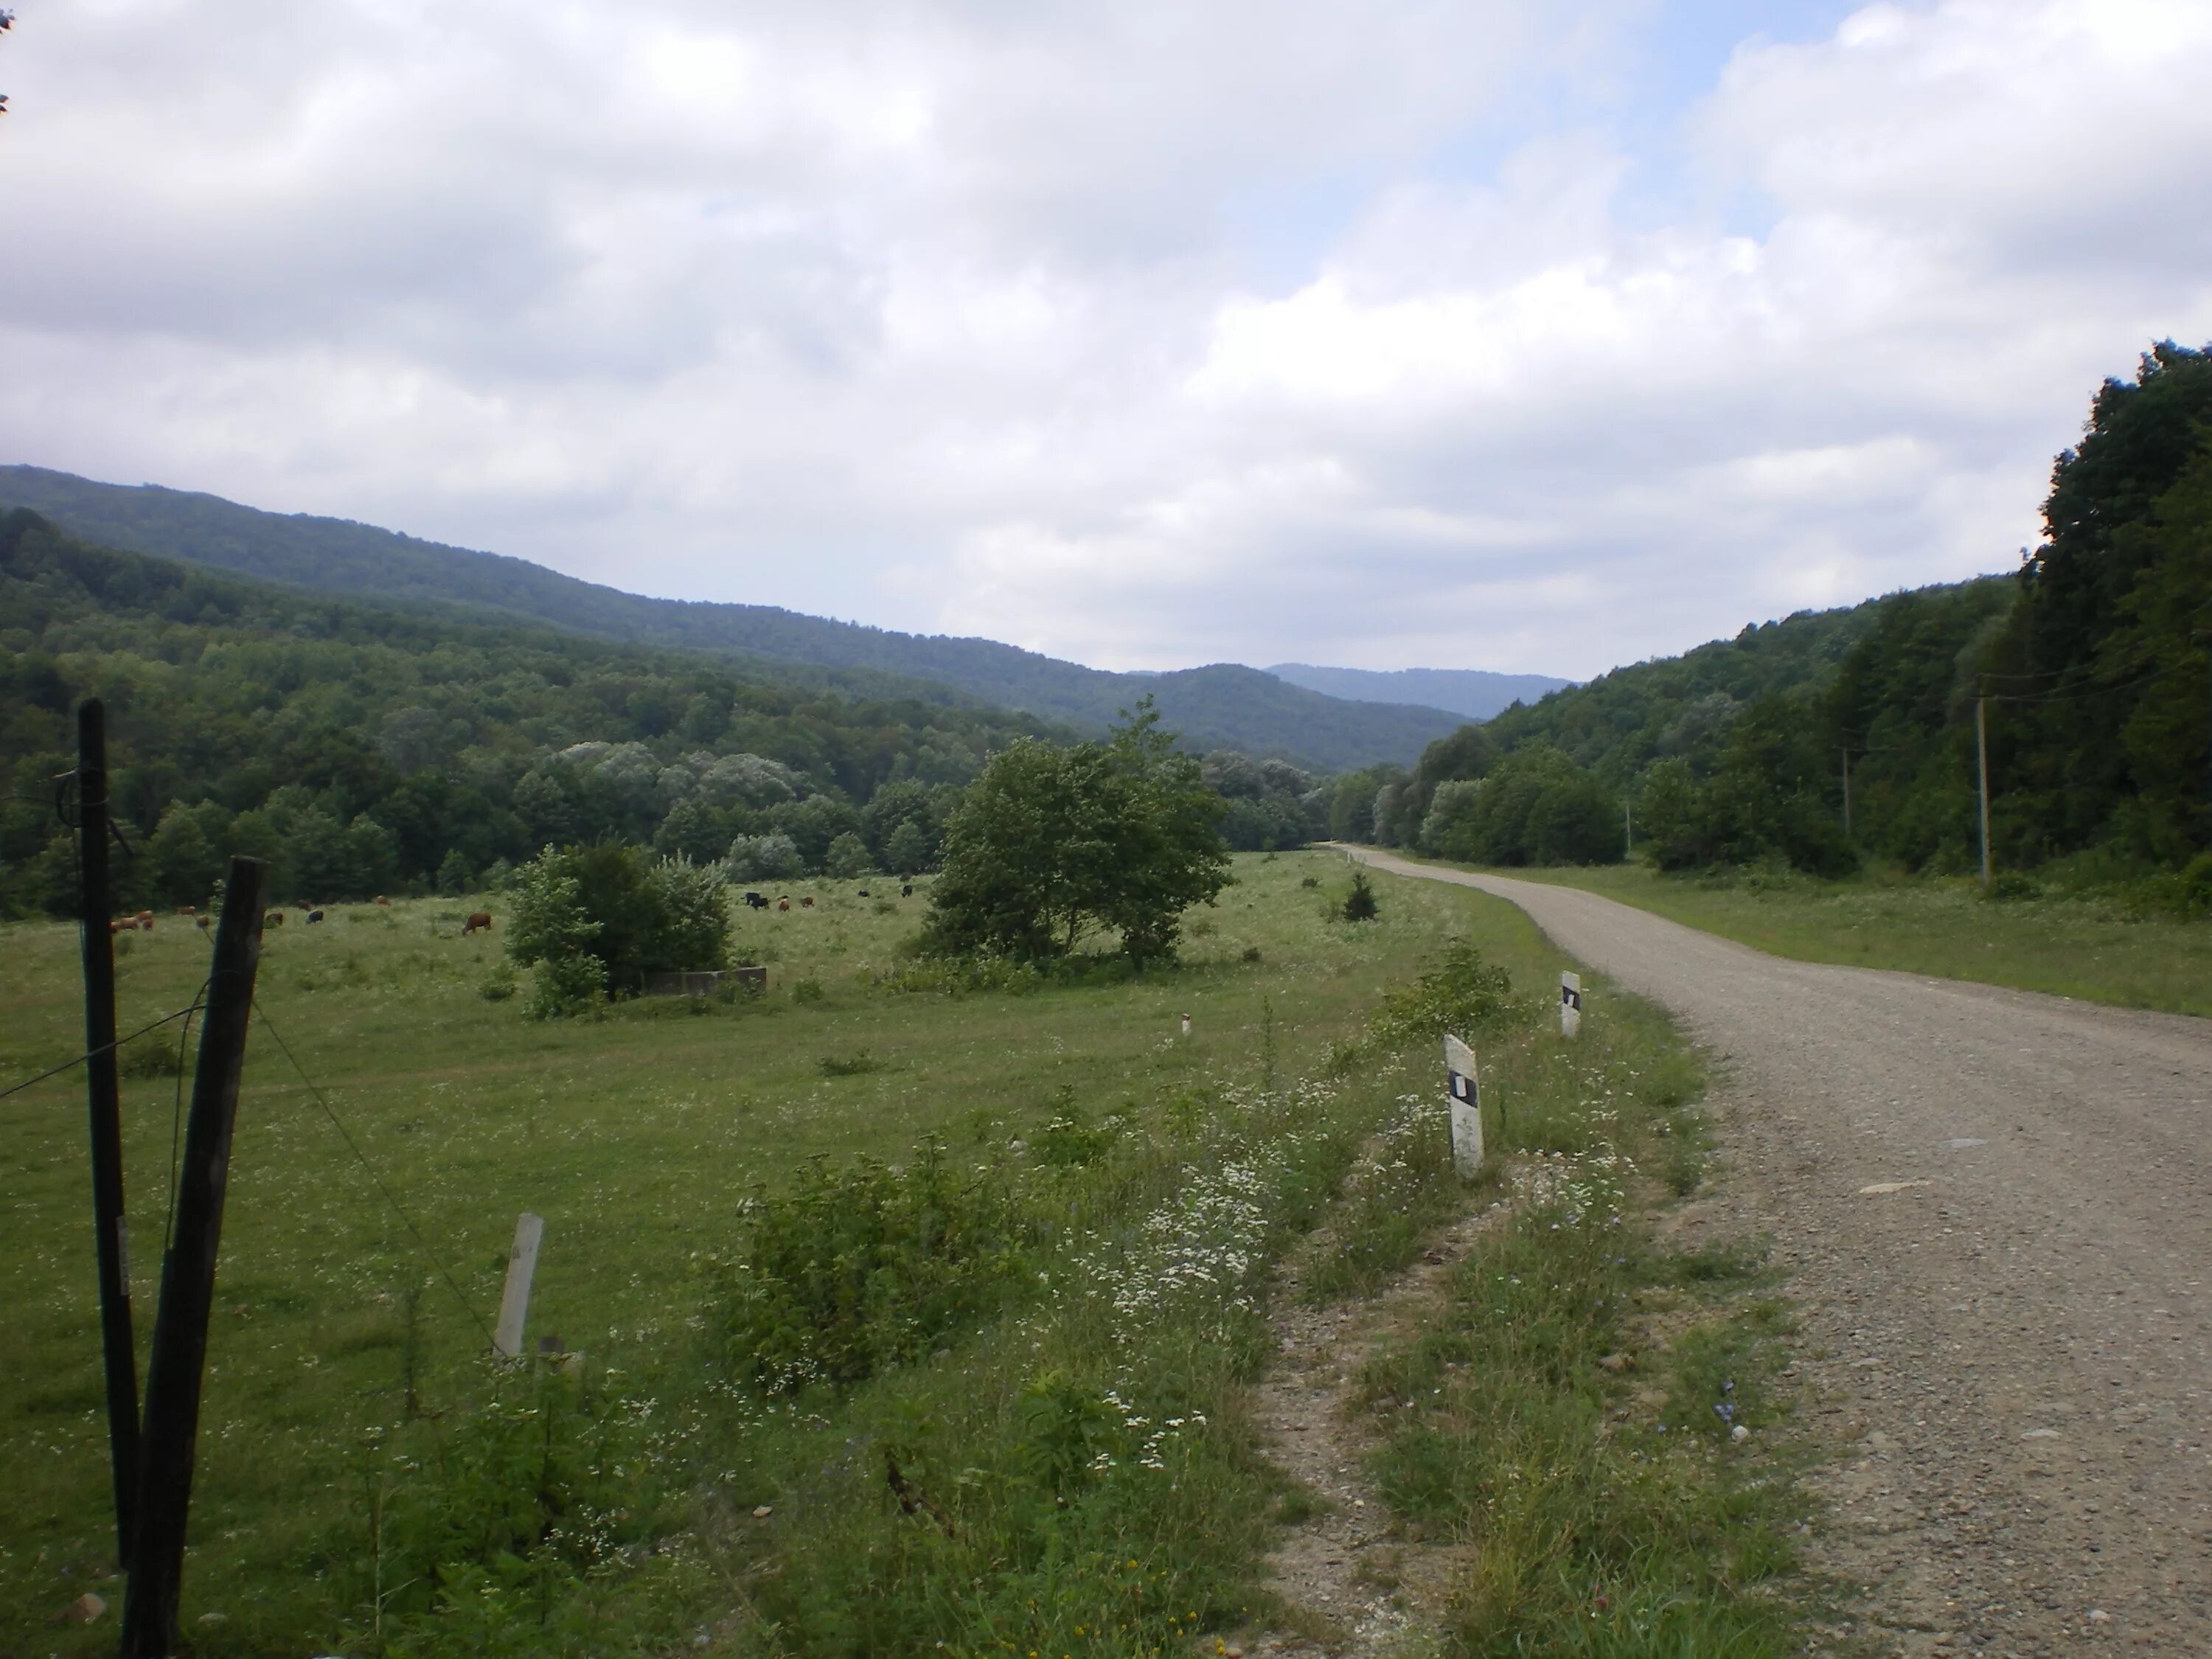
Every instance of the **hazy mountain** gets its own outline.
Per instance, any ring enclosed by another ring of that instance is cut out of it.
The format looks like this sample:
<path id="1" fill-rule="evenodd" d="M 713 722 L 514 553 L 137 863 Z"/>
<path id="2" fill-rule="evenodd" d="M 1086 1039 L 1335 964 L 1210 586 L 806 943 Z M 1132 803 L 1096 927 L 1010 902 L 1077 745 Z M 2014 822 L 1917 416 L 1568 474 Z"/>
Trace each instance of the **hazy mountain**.
<path id="1" fill-rule="evenodd" d="M 1190 748 L 1230 748 L 1332 772 L 1382 761 L 1410 763 L 1427 743 L 1455 729 L 1462 717 L 1443 709 L 1330 696 L 1252 668 L 1228 664 L 1146 675 L 1108 673 L 984 639 L 907 634 L 811 617 L 777 607 L 653 599 L 569 577 L 519 558 L 453 548 L 349 520 L 263 512 L 204 494 L 101 483 L 42 468 L 0 465 L 0 507 L 27 507 L 88 541 L 151 556 L 178 558 L 309 590 L 450 605 L 538 621 L 598 637 L 906 676 L 939 683 L 989 703 L 1096 730 L 1148 691 Z"/>
<path id="2" fill-rule="evenodd" d="M 1487 720 L 1518 702 L 1533 702 L 1547 693 L 1573 684 L 1568 680 L 1543 675 L 1501 673 L 1480 670 L 1416 668 L 1392 671 L 1374 671 L 1292 663 L 1273 665 L 1267 672 L 1292 684 L 1340 698 L 1385 704 L 1413 705 L 1445 709 L 1475 720 Z"/>

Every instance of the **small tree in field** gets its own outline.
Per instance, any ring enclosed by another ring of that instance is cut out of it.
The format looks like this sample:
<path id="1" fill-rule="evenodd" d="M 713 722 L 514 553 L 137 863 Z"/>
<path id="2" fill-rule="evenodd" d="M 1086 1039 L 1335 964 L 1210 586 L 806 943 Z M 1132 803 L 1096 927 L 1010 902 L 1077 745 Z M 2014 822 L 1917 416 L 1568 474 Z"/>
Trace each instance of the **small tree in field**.
<path id="1" fill-rule="evenodd" d="M 538 968 L 538 990 L 528 1007 L 540 1018 L 569 1012 L 609 991 L 625 993 L 641 989 L 649 971 L 718 969 L 727 964 L 731 928 L 725 884 L 717 868 L 677 860 L 653 860 L 638 848 L 612 842 L 587 848 L 550 848 L 515 873 L 505 945 L 514 963 Z"/>
<path id="2" fill-rule="evenodd" d="M 1197 759 L 1176 752 L 1149 696 L 1109 740 L 1056 748 L 1025 738 L 994 757 L 963 798 L 948 826 L 927 936 L 931 947 L 946 953 L 987 951 L 1027 958 L 1066 956 L 1094 932 L 1118 930 L 1125 955 L 1139 963 L 1173 957 L 1183 912 L 1197 902 L 1211 903 L 1228 878 L 1229 859 L 1215 828 L 1219 799 L 1205 786 Z"/>
<path id="3" fill-rule="evenodd" d="M 1352 889 L 1341 905 L 1341 915 L 1346 921 L 1357 922 L 1375 920 L 1379 916 L 1379 907 L 1371 885 L 1364 872 L 1355 872 Z"/>

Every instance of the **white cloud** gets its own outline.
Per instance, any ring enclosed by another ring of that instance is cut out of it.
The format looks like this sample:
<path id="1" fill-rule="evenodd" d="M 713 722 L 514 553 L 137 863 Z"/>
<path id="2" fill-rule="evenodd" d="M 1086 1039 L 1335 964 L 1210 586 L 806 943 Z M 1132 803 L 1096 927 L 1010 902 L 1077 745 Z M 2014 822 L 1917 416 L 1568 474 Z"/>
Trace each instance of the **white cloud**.
<path id="1" fill-rule="evenodd" d="M 24 1 L 0 59 L 13 102 L 0 142 L 0 456 L 387 523 L 658 592 L 762 600 L 896 626 L 979 631 L 1115 666 L 1296 659 L 1594 672 L 1791 608 L 2007 565 L 2094 384 L 2155 337 L 2212 338 L 2212 12 L 2149 0 L 1968 0 L 1865 9 L 1820 40 L 1739 47 L 1686 120 L 1690 173 L 1665 182 L 1617 137 L 1653 116 L 1610 102 L 1646 17 L 1636 0 L 1595 0 L 1571 15 L 1528 3 L 1029 6 L 877 0 L 842 6 L 304 6 L 242 0 Z"/>

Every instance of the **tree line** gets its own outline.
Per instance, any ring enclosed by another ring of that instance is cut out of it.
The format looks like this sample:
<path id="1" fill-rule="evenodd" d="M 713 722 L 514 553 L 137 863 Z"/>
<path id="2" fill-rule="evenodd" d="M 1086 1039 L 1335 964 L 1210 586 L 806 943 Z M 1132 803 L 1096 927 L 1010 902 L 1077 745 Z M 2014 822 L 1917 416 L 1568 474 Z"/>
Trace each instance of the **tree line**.
<path id="1" fill-rule="evenodd" d="M 1494 864 L 1592 863 L 1621 858 L 1631 842 L 1662 868 L 1705 868 L 1775 860 L 1816 875 L 1845 875 L 1872 857 L 1917 872 L 1966 872 L 1979 864 L 1977 728 L 1987 732 L 1993 858 L 2001 866 L 2112 879 L 2190 865 L 2212 850 L 2212 356 L 2165 342 L 2144 355 L 2132 380 L 2110 380 L 2095 393 L 2080 443 L 2057 455 L 2043 512 L 2045 538 L 2013 574 L 1893 594 L 1845 611 L 1796 615 L 1664 661 L 1639 664 L 1512 710 L 1431 744 L 1412 769 L 1374 769 L 1339 778 L 1328 810 L 1334 835 Z"/>
<path id="2" fill-rule="evenodd" d="M 1074 734 L 1020 714 L 867 695 L 841 684 L 836 672 L 616 645 L 517 623 L 456 620 L 449 612 L 304 594 L 172 561 L 92 547 L 21 509 L 0 518 L 0 915 L 74 914 L 74 852 L 56 804 L 57 781 L 73 766 L 71 709 L 86 695 L 108 702 L 114 808 L 131 850 L 116 860 L 120 907 L 204 902 L 230 854 L 270 858 L 287 900 L 339 902 L 386 892 L 475 890 L 546 848 L 623 844 L 754 882 L 934 868 L 963 793 L 992 757 L 1024 738 L 1065 748 Z M 1316 831 L 1322 781 L 1286 763 L 1218 752 L 1202 762 L 1213 822 L 1232 848 L 1292 847 Z"/>

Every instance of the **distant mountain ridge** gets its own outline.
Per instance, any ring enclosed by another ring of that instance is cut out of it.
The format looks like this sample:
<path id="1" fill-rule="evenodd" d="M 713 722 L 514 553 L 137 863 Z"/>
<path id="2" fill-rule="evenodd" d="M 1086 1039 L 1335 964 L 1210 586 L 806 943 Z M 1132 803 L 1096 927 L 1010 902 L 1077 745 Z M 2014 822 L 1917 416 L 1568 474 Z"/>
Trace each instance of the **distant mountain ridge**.
<path id="1" fill-rule="evenodd" d="M 149 485 L 124 487 L 27 465 L 0 465 L 0 507 L 28 507 L 87 541 L 155 556 L 176 558 L 311 591 L 442 604 L 544 623 L 594 637 L 898 675 L 934 682 L 991 704 L 1097 731 L 1146 694 L 1153 694 L 1165 721 L 1193 749 L 1229 748 L 1334 773 L 1383 761 L 1410 763 L 1426 744 L 1453 731 L 1464 717 L 1444 709 L 1332 696 L 1250 667 L 1224 664 L 1164 673 L 1118 675 L 987 640 L 901 633 L 816 617 L 772 606 L 650 599 L 570 577 L 520 558 L 447 546 L 349 520 L 264 512 L 211 495 Z"/>
<path id="2" fill-rule="evenodd" d="M 1487 720 L 1517 702 L 1531 703 L 1552 691 L 1565 689 L 1576 682 L 1544 675 L 1501 673 L 1486 670 L 1420 668 L 1380 671 L 1287 663 L 1272 665 L 1267 671 L 1290 684 L 1338 698 L 1355 701 L 1442 708 L 1475 720 Z"/>

